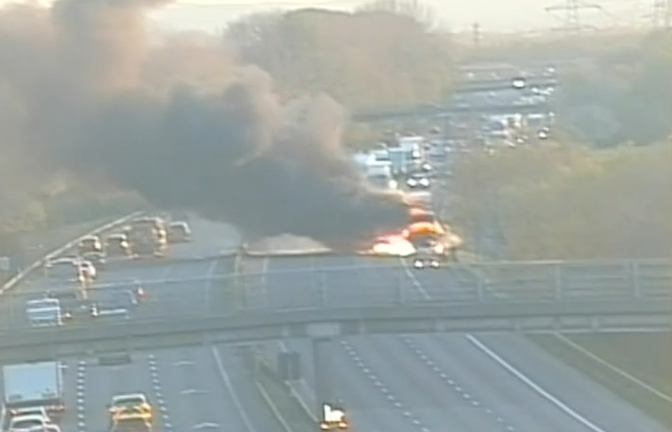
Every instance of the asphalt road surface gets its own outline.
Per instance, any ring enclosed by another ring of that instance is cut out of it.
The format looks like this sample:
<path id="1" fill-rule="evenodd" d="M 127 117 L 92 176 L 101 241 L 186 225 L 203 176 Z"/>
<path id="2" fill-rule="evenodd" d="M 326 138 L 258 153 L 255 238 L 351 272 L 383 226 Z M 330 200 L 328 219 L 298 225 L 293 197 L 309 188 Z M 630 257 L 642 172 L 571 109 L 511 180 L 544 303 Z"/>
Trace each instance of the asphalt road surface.
<path id="1" fill-rule="evenodd" d="M 324 369 L 330 378 L 331 395 L 344 399 L 356 430 L 422 432 L 456 429 L 462 431 L 630 432 L 634 430 L 665 432 L 664 428 L 578 373 L 559 363 L 519 336 L 429 335 L 425 336 L 359 337 L 335 341 L 329 346 Z M 96 358 L 67 360 L 66 387 L 69 408 L 62 429 L 80 432 L 100 430 L 106 428 L 106 405 L 114 393 L 145 392 L 157 410 L 157 430 L 166 432 L 203 429 L 247 432 L 273 430 L 279 428 L 246 380 L 247 369 L 233 347 L 210 346 L 134 354 L 132 364 L 120 366 L 100 366 Z M 246 270 L 257 274 L 247 279 L 250 305 L 285 307 L 320 301 L 322 287 L 343 292 L 341 302 L 396 301 L 398 288 L 418 301 L 431 301 L 433 294 L 449 292 L 457 298 L 473 295 L 469 275 L 462 272 L 412 270 L 391 259 L 334 256 L 307 258 L 279 258 L 246 260 Z M 101 277 L 101 282 L 136 278 L 142 281 L 205 277 L 223 273 L 231 267 L 230 259 L 113 270 Z M 206 281 L 157 285 L 149 289 L 150 300 L 163 307 L 166 315 L 199 302 L 218 287 Z M 211 232 L 180 248 L 184 258 L 222 250 L 222 246 L 211 242 L 220 236 Z M 286 340 L 285 346 L 303 353 L 308 388 L 313 385 L 308 344 Z M 44 285 L 36 281 L 23 288 L 38 294 Z M 195 234 L 202 231 L 198 222 L 191 223 Z"/>
<path id="2" fill-rule="evenodd" d="M 549 356 L 523 337 L 514 334 L 502 336 L 451 335 L 350 337 L 333 341 L 328 345 L 322 370 L 329 383 L 329 398 L 341 399 L 349 410 L 355 430 L 421 432 L 452 430 L 480 432 L 546 431 L 551 432 L 626 432 L 637 430 L 664 432 L 665 428 L 579 373 Z M 257 272 L 265 271 L 267 302 L 278 307 L 314 303 L 324 285 L 343 293 L 343 297 L 365 303 L 374 293 L 377 302 L 385 295 L 394 302 L 396 286 L 402 285 L 409 296 L 430 301 L 435 295 L 444 298 L 449 295 L 459 300 L 474 295 L 472 275 L 464 271 L 430 270 L 415 271 L 394 258 L 388 260 L 356 257 L 277 258 L 248 262 L 246 267 Z M 310 389 L 314 387 L 311 347 L 304 341 L 284 341 L 281 348 L 301 352 L 305 382 L 297 384 L 296 389 L 312 404 Z"/>
<path id="3" fill-rule="evenodd" d="M 97 357 L 63 360 L 65 365 L 65 389 L 67 412 L 61 424 L 62 430 L 70 432 L 97 432 L 107 430 L 107 405 L 115 394 L 140 392 L 146 394 L 155 407 L 156 430 L 162 432 L 201 430 L 237 432 L 249 432 L 279 430 L 279 426 L 257 394 L 247 376 L 248 371 L 235 346 L 202 346 L 151 352 L 132 353 L 132 363 L 115 366 L 101 366 Z M 216 275 L 231 270 L 231 260 L 211 260 L 195 262 L 175 262 L 170 264 L 109 270 L 101 274 L 100 283 L 111 283 L 133 279 L 152 281 L 164 279 L 196 278 Z M 195 220 L 191 223 L 195 242 L 173 247 L 172 254 L 186 259 L 204 255 L 213 255 L 224 249 L 236 249 L 238 240 L 234 237 L 224 238 L 231 231 L 220 227 L 213 233 L 213 223 Z M 154 285 L 149 290 L 150 301 L 161 306 L 167 315 L 200 299 L 210 290 L 217 289 L 217 285 L 205 280 L 197 283 L 182 284 Z M 44 281 L 34 280 L 18 290 L 23 294 L 39 296 L 45 287 Z M 7 301 L 2 301 L 2 306 L 7 311 Z"/>

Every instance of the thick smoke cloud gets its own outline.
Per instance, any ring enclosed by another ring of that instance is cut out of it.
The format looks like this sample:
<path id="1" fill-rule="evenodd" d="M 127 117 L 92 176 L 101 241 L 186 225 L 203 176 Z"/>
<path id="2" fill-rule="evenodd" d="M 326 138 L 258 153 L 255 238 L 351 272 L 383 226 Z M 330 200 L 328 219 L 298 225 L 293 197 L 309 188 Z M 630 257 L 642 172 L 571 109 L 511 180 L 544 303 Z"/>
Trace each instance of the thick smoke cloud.
<path id="1" fill-rule="evenodd" d="M 345 114 L 340 106 L 324 95 L 300 98 L 282 105 L 274 92 L 271 77 L 256 68 L 237 65 L 231 50 L 218 41 L 192 35 L 173 35 L 158 43 L 150 38 L 145 15 L 152 8 L 167 3 L 159 0 L 60 0 L 49 10 L 23 5 L 0 11 L 0 151 L 36 168 L 31 173 L 48 175 L 64 170 L 74 173 L 80 181 L 135 190 L 162 208 L 189 208 L 211 219 L 230 221 L 252 236 L 263 236 L 287 233 L 310 237 L 336 246 L 405 224 L 407 208 L 400 197 L 368 190 L 340 143 Z"/>

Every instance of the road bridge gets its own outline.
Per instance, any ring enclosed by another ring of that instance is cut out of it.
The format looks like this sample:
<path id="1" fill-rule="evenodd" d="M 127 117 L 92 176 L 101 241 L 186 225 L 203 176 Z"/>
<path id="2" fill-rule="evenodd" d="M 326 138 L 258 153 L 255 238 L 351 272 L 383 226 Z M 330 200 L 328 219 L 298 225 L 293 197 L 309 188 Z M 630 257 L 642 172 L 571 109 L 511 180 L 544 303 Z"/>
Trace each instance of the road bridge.
<path id="1" fill-rule="evenodd" d="M 318 325 L 329 326 L 332 336 L 378 333 L 407 334 L 411 333 L 484 332 L 538 332 L 644 331 L 672 329 L 672 301 L 653 300 L 557 302 L 443 303 L 435 301 L 424 303 L 406 303 L 401 299 L 401 305 L 335 306 L 328 301 L 312 308 L 301 307 L 280 311 L 258 310 L 230 314 L 224 313 L 201 316 L 194 312 L 180 316 L 168 314 L 152 319 L 137 319 L 103 325 L 74 325 L 63 328 L 28 329 L 0 334 L 0 357 L 5 361 L 34 360 L 77 356 L 86 354 L 199 345 L 217 342 L 244 342 L 291 338 L 311 337 L 313 328 Z"/>
<path id="2" fill-rule="evenodd" d="M 386 110 L 368 111 L 357 112 L 352 115 L 353 122 L 368 122 L 391 121 L 413 118 L 445 117 L 450 115 L 469 114 L 475 113 L 485 115 L 509 114 L 513 111 L 522 114 L 533 114 L 541 112 L 549 111 L 549 107 L 545 104 L 521 104 L 513 105 L 509 104 L 495 105 L 491 104 L 485 105 L 477 105 L 462 107 L 438 105 L 426 105 Z"/>
<path id="3" fill-rule="evenodd" d="M 116 347 L 107 340 L 70 344 L 42 343 L 35 350 L 7 349 L 0 351 L 26 358 L 61 357 L 71 368 L 66 377 L 73 407 L 82 408 L 74 399 L 81 385 L 80 373 L 84 374 L 86 426 L 94 428 L 104 420 L 103 406 L 114 392 L 140 388 L 152 395 L 162 394 L 169 418 L 163 419 L 159 430 L 201 428 L 232 421 L 239 430 L 245 425 L 242 416 L 235 412 L 235 398 L 219 377 L 229 375 L 243 404 L 251 404 L 255 397 L 244 382 L 245 371 L 229 343 L 231 331 L 195 331 L 178 336 L 172 330 L 159 337 L 128 337 L 129 328 L 149 330 L 154 325 L 166 328 L 167 317 L 192 319 L 192 325 L 215 325 L 207 320 L 217 313 L 229 322 L 246 319 L 259 326 L 267 316 L 301 313 L 308 323 L 268 322 L 263 331 L 253 327 L 244 339 L 258 338 L 261 331 L 267 339 L 282 337 L 290 350 L 300 350 L 295 342 L 311 332 L 315 322 L 329 324 L 343 334 L 327 347 L 329 360 L 326 369 L 333 368 L 340 382 L 333 389 L 346 398 L 356 426 L 374 430 L 380 427 L 382 411 L 388 430 L 422 430 L 404 416 L 406 409 L 434 431 L 449 419 L 463 430 L 501 431 L 500 417 L 518 430 L 538 430 L 548 423 L 559 426 L 553 430 L 577 432 L 577 423 L 557 409 L 549 409 L 543 398 L 516 381 L 473 344 L 478 343 L 514 362 L 515 366 L 611 432 L 635 430 L 660 431 L 657 426 L 612 396 L 602 393 L 599 387 L 530 346 L 515 332 L 542 331 L 540 319 L 525 316 L 515 321 L 497 316 L 477 322 L 483 333 L 475 343 L 456 328 L 473 328 L 471 320 L 454 314 L 446 319 L 440 304 L 457 311 L 484 304 L 496 311 L 504 305 L 610 302 L 613 314 L 617 302 L 651 301 L 669 296 L 669 266 L 660 262 L 506 263 L 452 266 L 436 271 L 418 271 L 399 259 L 332 255 L 296 257 L 249 258 L 244 261 L 268 262 L 266 271 L 233 277 L 225 275 L 232 267 L 232 258 L 192 261 L 220 250 L 224 246 L 208 243 L 222 236 L 194 221 L 194 235 L 203 237 L 172 255 L 177 259 L 162 266 L 121 268 L 102 273 L 100 283 L 120 286 L 133 277 L 143 282 L 150 296 L 124 324 Z M 322 309 L 346 310 L 350 317 L 368 316 L 375 307 L 385 310 L 422 310 L 422 318 L 405 316 L 372 322 L 349 319 L 342 324 L 315 307 L 322 305 Z M 35 281 L 4 300 L 3 315 L 23 314 L 22 294 L 37 296 L 46 287 Z M 636 317 L 614 324 L 607 315 L 592 321 L 585 318 L 570 331 L 585 331 L 589 325 L 602 328 L 642 325 L 649 313 L 646 318 Z M 133 364 L 108 368 L 97 366 L 98 355 L 132 349 Z M 21 340 L 32 329 L 11 318 L 0 325 L 0 341 L 11 340 L 3 331 L 12 332 L 12 341 Z M 65 328 L 57 333 L 97 330 L 105 334 L 117 332 L 113 323 Z M 535 407 L 522 412 L 508 403 L 513 393 L 520 406 Z M 521 359 L 513 358 L 507 347 L 514 344 Z M 591 404 L 584 405 L 576 395 L 590 395 Z M 220 404 L 210 405 L 210 399 L 225 400 L 225 413 Z M 264 411 L 254 404 L 255 423 Z M 148 342 L 161 339 L 166 350 Z M 384 386 L 369 380 L 372 372 Z M 392 391 L 398 399 L 390 402 L 388 396 Z M 222 374 L 220 360 L 228 373 Z M 571 320 L 561 322 L 568 329 Z M 498 333 L 506 326 L 508 334 Z M 440 310 L 431 313 L 421 308 Z"/>

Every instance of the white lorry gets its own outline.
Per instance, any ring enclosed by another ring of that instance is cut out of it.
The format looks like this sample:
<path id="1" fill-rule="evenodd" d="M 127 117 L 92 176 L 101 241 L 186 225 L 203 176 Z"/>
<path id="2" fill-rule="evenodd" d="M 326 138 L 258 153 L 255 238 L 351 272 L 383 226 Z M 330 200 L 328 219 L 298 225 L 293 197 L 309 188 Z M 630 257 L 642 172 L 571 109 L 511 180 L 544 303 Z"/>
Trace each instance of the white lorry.
<path id="1" fill-rule="evenodd" d="M 391 162 L 376 161 L 374 162 L 369 162 L 366 168 L 366 178 L 368 182 L 378 188 L 385 189 L 397 189 L 397 182 L 393 179 L 391 167 Z"/>
<path id="2" fill-rule="evenodd" d="M 5 422 L 10 423 L 12 417 L 24 414 L 28 409 L 43 408 L 51 418 L 58 417 L 64 410 L 63 370 L 60 362 L 43 362 L 6 365 L 2 367 L 3 389 L 4 387 L 3 399 L 5 414 Z"/>

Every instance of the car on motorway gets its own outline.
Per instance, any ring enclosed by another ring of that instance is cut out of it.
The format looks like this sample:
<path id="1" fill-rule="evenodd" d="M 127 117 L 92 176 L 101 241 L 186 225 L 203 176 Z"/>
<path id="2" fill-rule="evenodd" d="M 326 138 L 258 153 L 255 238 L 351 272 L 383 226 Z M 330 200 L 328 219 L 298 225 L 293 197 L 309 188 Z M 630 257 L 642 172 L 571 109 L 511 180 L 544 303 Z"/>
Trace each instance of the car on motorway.
<path id="1" fill-rule="evenodd" d="M 24 407 L 11 408 L 8 413 L 12 417 L 26 416 L 28 415 L 32 416 L 36 415 L 41 416 L 47 420 L 51 421 L 46 409 L 41 406 L 30 406 Z"/>
<path id="2" fill-rule="evenodd" d="M 440 267 L 442 259 L 435 251 L 430 245 L 426 245 L 416 249 L 416 253 L 413 259 L 413 267 L 419 270 L 427 268 L 436 269 Z"/>
<path id="3" fill-rule="evenodd" d="M 106 251 L 108 256 L 128 256 L 130 252 L 130 244 L 127 237 L 125 233 L 117 233 L 111 234 L 106 238 Z"/>
<path id="4" fill-rule="evenodd" d="M 409 176 L 405 184 L 411 189 L 426 189 L 430 187 L 430 180 L 425 173 L 414 173 Z"/>
<path id="5" fill-rule="evenodd" d="M 34 428 L 45 428 L 52 423 L 49 418 L 41 414 L 29 414 L 23 415 L 15 416 L 11 418 L 9 423 L 8 432 L 25 432 Z"/>
<path id="6" fill-rule="evenodd" d="M 151 425 L 153 418 L 153 409 L 146 395 L 142 393 L 132 393 L 130 394 L 120 394 L 113 397 L 108 407 L 111 427 L 120 421 L 129 420 L 141 420 Z"/>
<path id="7" fill-rule="evenodd" d="M 88 316 L 89 306 L 88 302 L 79 290 L 72 288 L 69 289 L 47 290 L 43 296 L 47 299 L 57 300 L 60 305 L 62 315 L 64 321 L 78 320 L 83 315 Z"/>
<path id="8" fill-rule="evenodd" d="M 99 269 L 102 270 L 106 268 L 107 262 L 105 254 L 101 252 L 89 252 L 82 254 L 81 259 L 88 262 L 93 265 L 95 269 Z"/>
<path id="9" fill-rule="evenodd" d="M 95 235 L 91 235 L 85 237 L 80 240 L 77 246 L 79 255 L 84 254 L 88 252 L 103 252 L 103 245 L 101 241 L 99 236 Z"/>
<path id="10" fill-rule="evenodd" d="M 76 260 L 75 264 L 77 275 L 77 281 L 81 286 L 91 283 L 97 279 L 97 270 L 95 266 L 89 261 L 85 260 Z"/>
<path id="11" fill-rule="evenodd" d="M 191 230 L 188 223 L 184 221 L 173 221 L 168 224 L 167 237 L 168 243 L 185 243 L 191 241 Z"/>
<path id="12" fill-rule="evenodd" d="M 110 432 L 151 432 L 153 428 L 151 422 L 143 418 L 140 413 L 127 412 L 112 421 L 109 428 Z"/>

